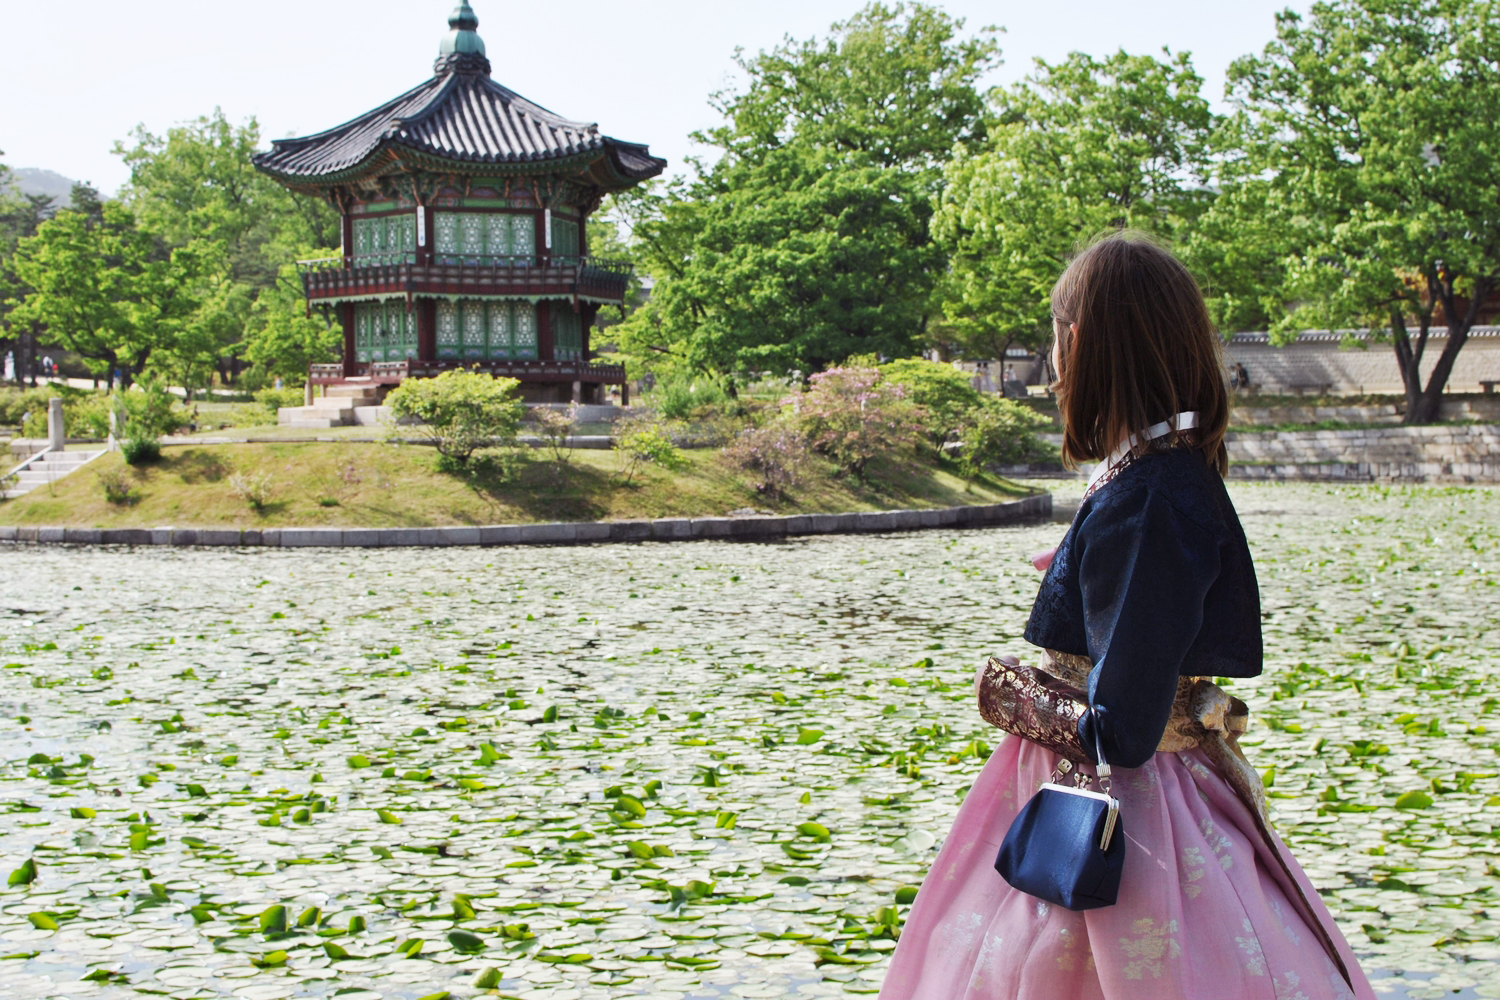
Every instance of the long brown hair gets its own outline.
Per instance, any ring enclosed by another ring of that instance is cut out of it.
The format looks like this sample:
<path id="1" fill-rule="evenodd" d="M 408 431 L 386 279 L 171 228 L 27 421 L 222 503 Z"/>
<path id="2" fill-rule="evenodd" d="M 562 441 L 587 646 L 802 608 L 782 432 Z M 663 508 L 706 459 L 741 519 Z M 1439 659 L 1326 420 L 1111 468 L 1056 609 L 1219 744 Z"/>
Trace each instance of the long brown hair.
<path id="1" fill-rule="evenodd" d="M 1064 423 L 1063 455 L 1070 464 L 1104 460 L 1128 436 L 1185 411 L 1198 411 L 1199 423 L 1187 438 L 1222 474 L 1228 469 L 1224 439 L 1229 414 L 1221 347 L 1196 280 L 1171 253 L 1140 232 L 1124 231 L 1100 238 L 1074 258 L 1052 290 L 1051 303 L 1059 345 L 1059 377 L 1054 386 Z M 1134 451 L 1176 444 L 1180 435 L 1174 433 L 1153 443 L 1139 442 Z"/>

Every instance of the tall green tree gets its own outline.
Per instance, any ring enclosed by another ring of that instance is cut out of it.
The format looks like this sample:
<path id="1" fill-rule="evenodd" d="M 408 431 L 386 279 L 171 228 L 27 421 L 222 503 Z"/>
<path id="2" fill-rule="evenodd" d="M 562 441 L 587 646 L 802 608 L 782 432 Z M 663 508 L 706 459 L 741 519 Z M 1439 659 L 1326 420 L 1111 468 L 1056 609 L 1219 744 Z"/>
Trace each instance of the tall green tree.
<path id="1" fill-rule="evenodd" d="M 991 93 L 987 145 L 976 151 L 960 150 L 945 170 L 946 186 L 932 228 L 952 257 L 939 293 L 947 333 L 959 350 L 980 357 L 1001 357 L 1009 345 L 1040 346 L 1051 337 L 1049 290 L 1082 240 L 1104 230 L 1133 227 L 1172 241 L 1184 234 L 1212 198 L 1205 185 L 1214 117 L 1200 93 L 1202 82 L 1185 53 L 1144 56 L 1119 52 L 1101 60 L 1078 52 L 1056 65 L 1039 60 L 1024 81 Z"/>
<path id="2" fill-rule="evenodd" d="M 1302 329 L 1365 326 L 1388 331 L 1407 396 L 1406 422 L 1434 421 L 1453 365 L 1491 296 L 1500 288 L 1500 89 L 1500 4 L 1486 0 L 1331 0 L 1314 4 L 1306 18 L 1289 11 L 1277 16 L 1277 38 L 1258 56 L 1238 60 L 1229 71 L 1240 155 L 1225 162 L 1224 230 L 1253 215 L 1276 222 L 1265 252 L 1245 255 L 1252 269 L 1281 274 L 1279 297 L 1287 304 L 1271 331 L 1281 341 Z M 1447 339 L 1424 384 L 1420 370 L 1433 325 L 1447 325 Z"/>
<path id="3" fill-rule="evenodd" d="M 29 377 L 34 387 L 36 374 L 35 361 L 40 324 L 12 316 L 14 305 L 26 296 L 29 290 L 12 266 L 16 246 L 20 240 L 35 234 L 37 228 L 53 211 L 53 198 L 45 195 L 23 195 L 15 185 L 11 169 L 0 162 L 0 361 L 8 354 L 13 355 L 18 381 Z"/>
<path id="4" fill-rule="evenodd" d="M 222 247 L 217 243 L 197 240 L 176 249 L 138 224 L 129 209 L 113 201 L 101 204 L 97 221 L 87 211 L 63 210 L 41 224 L 34 235 L 18 241 L 11 266 L 27 291 L 24 298 L 12 304 L 11 321 L 44 325 L 49 339 L 80 355 L 94 374 L 107 376 L 118 369 L 129 379 L 153 368 L 171 369 L 200 362 L 211 349 L 199 322 L 205 280 L 222 268 Z"/>
<path id="5" fill-rule="evenodd" d="M 342 343 L 342 328 L 324 311 L 308 311 L 300 276 L 294 263 L 286 263 L 281 266 L 276 283 L 271 287 L 261 289 L 252 306 L 246 329 L 245 358 L 267 377 L 281 377 L 292 383 L 305 378 L 311 364 L 337 361 Z M 309 251 L 300 256 L 320 256 L 317 251 Z"/>
<path id="6" fill-rule="evenodd" d="M 829 37 L 799 42 L 789 39 L 772 51 L 736 59 L 747 80 L 745 88 L 715 95 L 712 103 L 724 118 L 721 125 L 694 136 L 717 154 L 712 163 L 697 163 L 694 178 L 634 202 L 633 232 L 643 265 L 655 281 L 650 303 L 620 329 L 625 352 L 650 367 L 723 373 L 762 368 L 816 370 L 854 354 L 908 355 L 920 343 L 943 258 L 928 232 L 933 200 L 942 185 L 941 167 L 955 147 L 978 142 L 982 101 L 974 82 L 997 60 L 998 50 L 988 30 L 975 37 L 963 37 L 961 22 L 926 4 L 871 4 L 831 29 Z"/>
<path id="7" fill-rule="evenodd" d="M 198 327 L 213 338 L 221 375 L 232 380 L 247 349 L 246 339 L 266 330 L 265 316 L 281 304 L 277 296 L 283 267 L 301 248 L 336 246 L 339 241 L 339 217 L 332 207 L 310 197 L 293 194 L 254 168 L 250 158 L 261 145 L 260 127 L 253 117 L 242 125 L 231 124 L 219 110 L 157 135 L 140 125 L 130 134 L 131 144 L 116 143 L 115 151 L 132 171 L 121 198 L 134 210 L 142 226 L 162 236 L 171 246 L 184 247 L 195 241 L 212 241 L 223 245 L 223 273 L 214 276 L 214 294 L 204 296 Z M 263 359 L 273 356 L 267 343 L 252 352 Z M 258 303 L 262 295 L 272 296 L 266 304 Z"/>

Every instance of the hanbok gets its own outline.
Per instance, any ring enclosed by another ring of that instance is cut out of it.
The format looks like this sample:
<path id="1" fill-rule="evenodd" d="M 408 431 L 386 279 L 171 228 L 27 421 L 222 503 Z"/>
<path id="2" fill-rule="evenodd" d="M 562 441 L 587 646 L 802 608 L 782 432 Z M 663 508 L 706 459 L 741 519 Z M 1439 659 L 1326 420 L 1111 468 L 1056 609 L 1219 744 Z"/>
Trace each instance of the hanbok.
<path id="1" fill-rule="evenodd" d="M 1061 756 L 1017 735 L 1003 737 L 969 790 L 908 915 L 879 998 L 888 1000 L 1373 1000 L 1374 993 L 1319 895 L 1269 825 L 1258 775 L 1238 750 L 1247 712 L 1210 679 L 1260 673 L 1259 603 L 1248 547 L 1218 473 L 1192 448 L 1174 448 L 1115 463 L 1092 486 L 1047 572 L 1026 633 L 1047 671 L 1087 693 L 1089 708 L 1079 726 L 1079 746 L 1098 740 L 1114 769 L 1113 787 L 1127 844 L 1119 898 L 1113 906 L 1075 912 L 1014 890 L 993 868 L 1001 843 L 1020 808 L 1058 769 Z"/>

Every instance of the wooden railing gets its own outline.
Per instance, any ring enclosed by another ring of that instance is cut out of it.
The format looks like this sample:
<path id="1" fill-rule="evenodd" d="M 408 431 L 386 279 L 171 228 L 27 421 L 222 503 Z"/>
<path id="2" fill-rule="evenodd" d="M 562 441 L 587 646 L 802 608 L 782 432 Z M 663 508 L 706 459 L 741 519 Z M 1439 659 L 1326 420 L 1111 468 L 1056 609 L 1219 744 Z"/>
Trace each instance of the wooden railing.
<path id="1" fill-rule="evenodd" d="M 434 254 L 430 263 L 418 264 L 412 254 L 375 254 L 358 256 L 352 255 L 297 261 L 307 297 L 312 300 L 381 294 L 396 295 L 489 295 L 498 294 L 579 296 L 593 300 L 622 303 L 633 271 L 629 262 L 578 255 L 553 256 L 544 260 L 532 255 L 490 255 Z"/>
<path id="2" fill-rule="evenodd" d="M 435 377 L 445 371 L 463 368 L 477 370 L 499 377 L 511 377 L 526 381 L 542 381 L 551 382 L 574 381 L 609 384 L 625 384 L 625 366 L 585 362 L 534 360 L 527 361 L 507 360 L 452 359 L 428 361 L 409 359 L 397 361 L 362 362 L 353 365 L 352 374 L 346 377 L 343 364 L 312 364 L 309 369 L 309 380 L 316 385 L 340 384 L 351 378 L 376 384 L 396 384 L 407 378 Z"/>

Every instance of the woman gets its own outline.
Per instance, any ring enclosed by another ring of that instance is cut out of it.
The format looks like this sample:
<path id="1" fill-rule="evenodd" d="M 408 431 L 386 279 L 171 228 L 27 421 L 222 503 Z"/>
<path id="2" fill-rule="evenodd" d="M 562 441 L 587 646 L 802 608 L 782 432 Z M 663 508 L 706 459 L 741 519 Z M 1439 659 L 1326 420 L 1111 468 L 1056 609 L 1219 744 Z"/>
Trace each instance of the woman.
<path id="1" fill-rule="evenodd" d="M 1262 669 L 1259 599 L 1250 553 L 1223 482 L 1228 406 L 1219 346 L 1195 280 L 1169 253 L 1136 234 L 1119 234 L 1099 241 L 1075 258 L 1053 290 L 1055 389 L 1063 418 L 1065 459 L 1099 463 L 1072 525 L 1058 548 L 1035 561 L 1046 572 L 1024 638 L 1042 649 L 1040 667 L 1078 690 L 1062 702 L 1028 701 L 1020 721 L 1006 712 L 1016 701 L 1016 660 L 991 661 L 976 678 L 982 716 L 1056 748 L 1013 735 L 1001 741 L 972 787 L 908 917 L 880 997 L 890 1000 L 1374 1000 L 1369 985 L 1319 896 L 1268 825 L 1258 776 L 1234 743 L 1246 722 L 1246 709 L 1205 678 L 1258 676 Z M 1095 743 L 1111 766 L 1127 847 L 1117 903 L 1083 911 L 1065 909 L 1013 889 L 992 867 L 1017 810 L 1052 776 L 1093 774 Z"/>

